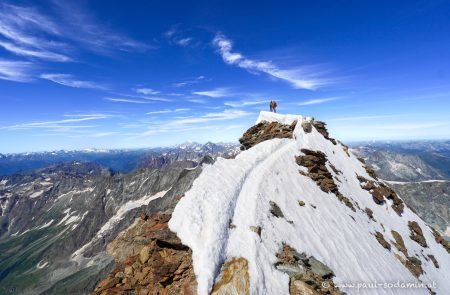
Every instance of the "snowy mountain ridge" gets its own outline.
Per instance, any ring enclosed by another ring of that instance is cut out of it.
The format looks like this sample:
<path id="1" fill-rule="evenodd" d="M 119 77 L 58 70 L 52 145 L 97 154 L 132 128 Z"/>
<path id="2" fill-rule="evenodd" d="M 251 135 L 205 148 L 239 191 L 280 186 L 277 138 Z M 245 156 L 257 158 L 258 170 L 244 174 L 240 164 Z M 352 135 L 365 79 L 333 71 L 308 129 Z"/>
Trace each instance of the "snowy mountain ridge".
<path id="1" fill-rule="evenodd" d="M 242 271 L 249 282 L 248 294 L 292 294 L 293 289 L 309 288 L 298 278 L 306 275 L 300 264 L 296 265 L 297 273 L 292 273 L 292 266 L 280 265 L 280 253 L 288 246 L 296 256 L 308 255 L 332 270 L 332 275 L 328 273 L 322 278 L 332 279 L 336 287 L 349 294 L 443 294 L 450 289 L 450 263 L 448 245 L 412 211 L 363 163 L 342 144 L 328 137 L 327 133 L 317 127 L 324 124 L 308 117 L 261 112 L 256 124 L 270 124 L 295 125 L 291 138 L 275 138 L 261 142 L 237 155 L 235 159 L 218 159 L 213 165 L 207 166 L 175 208 L 168 226 L 192 251 L 193 265 L 198 284 L 198 294 L 217 294 L 217 286 L 223 283 L 227 267 L 237 259 L 242 259 L 246 266 Z M 429 288 L 400 289 L 386 288 L 344 288 L 352 283 L 369 283 L 374 281 L 381 283 L 401 282 L 405 283 L 430 284 Z"/>

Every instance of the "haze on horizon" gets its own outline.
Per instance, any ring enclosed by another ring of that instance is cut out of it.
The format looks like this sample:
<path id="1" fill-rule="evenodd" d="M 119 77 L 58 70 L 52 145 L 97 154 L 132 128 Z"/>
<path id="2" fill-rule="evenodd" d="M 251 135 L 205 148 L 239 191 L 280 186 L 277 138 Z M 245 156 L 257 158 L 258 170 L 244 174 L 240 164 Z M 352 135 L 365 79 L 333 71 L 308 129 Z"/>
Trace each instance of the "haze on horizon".
<path id="1" fill-rule="evenodd" d="M 342 141 L 444 139 L 450 139 L 450 40 L 448 36 L 450 3 L 443 1 L 394 1 L 387 3 L 368 1 L 255 1 L 246 2 L 184 1 L 77 1 L 1 1 L 0 6 L 0 153 L 67 149 L 102 148 L 133 148 L 165 146 L 188 141 L 234 142 L 256 119 L 260 110 L 268 110 L 268 100 L 277 99 L 279 112 L 307 115 L 327 122 L 332 135 Z"/>

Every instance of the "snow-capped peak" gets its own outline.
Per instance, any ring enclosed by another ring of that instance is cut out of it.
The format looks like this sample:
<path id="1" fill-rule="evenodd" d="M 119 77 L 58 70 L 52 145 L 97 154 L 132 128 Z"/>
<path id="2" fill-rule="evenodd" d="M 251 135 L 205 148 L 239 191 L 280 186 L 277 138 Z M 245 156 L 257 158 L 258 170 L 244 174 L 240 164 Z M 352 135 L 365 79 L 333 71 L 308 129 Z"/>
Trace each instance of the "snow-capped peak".
<path id="1" fill-rule="evenodd" d="M 207 166 L 175 208 L 169 226 L 192 251 L 194 269 L 198 283 L 198 294 L 203 295 L 209 294 L 217 282 L 224 263 L 234 258 L 242 258 L 247 260 L 251 294 L 289 294 L 291 280 L 289 274 L 277 268 L 278 255 L 286 244 L 297 252 L 313 257 L 327 266 L 334 272 L 333 282 L 338 286 L 343 284 L 376 282 L 433 283 L 436 294 L 445 294 L 450 288 L 450 257 L 428 226 L 414 213 L 382 182 L 342 144 L 329 137 L 323 123 L 298 115 L 283 115 L 261 111 L 257 123 L 272 122 L 294 126 L 291 138 L 269 138 L 240 153 L 235 159 L 218 159 L 213 165 Z M 411 294 L 429 294 L 426 288 L 399 290 L 390 288 L 364 289 L 341 289 L 348 294 L 396 294 L 401 291 Z"/>

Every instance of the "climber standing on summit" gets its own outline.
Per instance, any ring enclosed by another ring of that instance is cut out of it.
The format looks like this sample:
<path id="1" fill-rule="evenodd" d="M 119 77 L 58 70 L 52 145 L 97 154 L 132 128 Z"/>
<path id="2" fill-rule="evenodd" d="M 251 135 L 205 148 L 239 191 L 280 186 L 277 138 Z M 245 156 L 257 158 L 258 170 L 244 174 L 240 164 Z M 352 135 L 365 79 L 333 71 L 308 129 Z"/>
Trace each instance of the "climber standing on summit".
<path id="1" fill-rule="evenodd" d="M 273 101 L 272 104 L 272 108 L 274 113 L 278 112 L 276 110 L 277 106 L 277 102 L 275 101 Z"/>
<path id="2" fill-rule="evenodd" d="M 273 112 L 273 101 L 271 100 L 269 104 L 270 110 L 270 112 Z"/>

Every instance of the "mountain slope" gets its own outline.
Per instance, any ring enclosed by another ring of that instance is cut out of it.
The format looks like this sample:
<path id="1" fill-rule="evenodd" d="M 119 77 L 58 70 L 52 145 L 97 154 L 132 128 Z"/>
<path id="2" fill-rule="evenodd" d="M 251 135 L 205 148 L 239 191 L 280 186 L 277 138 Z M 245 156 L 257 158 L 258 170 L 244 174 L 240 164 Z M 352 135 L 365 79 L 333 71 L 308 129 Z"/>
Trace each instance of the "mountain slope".
<path id="1" fill-rule="evenodd" d="M 0 178 L 0 294 L 84 294 L 91 291 L 99 279 L 111 270 L 113 263 L 112 257 L 107 254 L 106 246 L 121 231 L 129 226 L 142 211 L 149 213 L 163 211 L 174 207 L 179 197 L 187 190 L 201 171 L 201 167 L 185 169 L 179 165 L 169 166 L 164 169 L 141 169 L 129 174 L 112 174 L 89 162 L 71 162 L 45 168 L 28 175 L 15 175 Z"/>
<path id="2" fill-rule="evenodd" d="M 450 289 L 450 259 L 444 246 L 449 247 L 419 217 L 403 204 L 400 198 L 376 178 L 375 174 L 348 151 L 347 147 L 330 138 L 322 123 L 301 116 L 277 114 L 262 112 L 257 122 L 265 126 L 264 132 L 280 132 L 268 140 L 257 144 L 240 154 L 234 159 L 218 159 L 214 165 L 206 167 L 193 186 L 178 203 L 168 225 L 192 251 L 193 264 L 198 284 L 198 294 L 223 294 L 223 288 L 236 290 L 236 286 L 246 289 L 238 293 L 265 294 L 292 294 L 295 289 L 306 288 L 304 276 L 310 274 L 300 262 L 308 259 L 330 268 L 333 272 L 322 275 L 322 279 L 333 277 L 334 285 L 349 294 L 429 294 L 428 288 L 396 289 L 379 287 L 375 290 L 368 288 L 356 289 L 343 285 L 358 282 L 367 283 L 372 282 L 435 283 L 433 291 L 441 295 Z M 282 251 L 292 253 L 298 270 L 295 274 L 285 269 L 294 266 L 281 264 Z M 283 125 L 294 125 L 293 138 L 278 135 L 282 133 Z M 243 275 L 233 284 L 237 268 Z"/>

